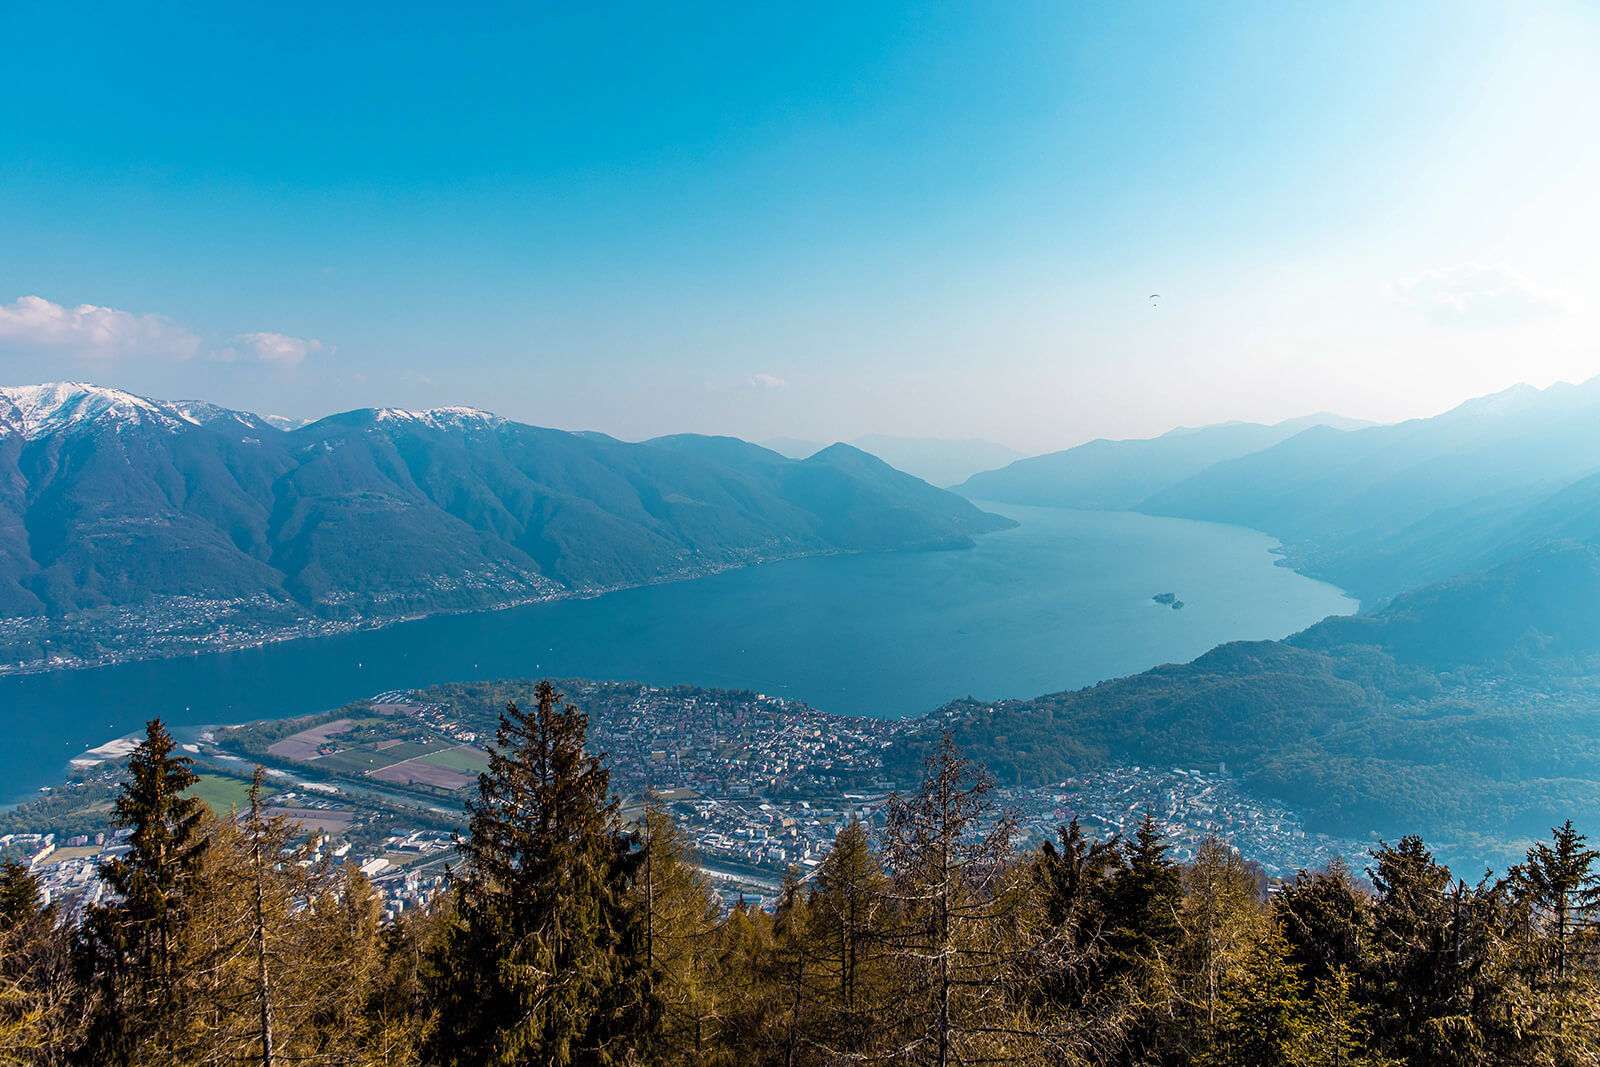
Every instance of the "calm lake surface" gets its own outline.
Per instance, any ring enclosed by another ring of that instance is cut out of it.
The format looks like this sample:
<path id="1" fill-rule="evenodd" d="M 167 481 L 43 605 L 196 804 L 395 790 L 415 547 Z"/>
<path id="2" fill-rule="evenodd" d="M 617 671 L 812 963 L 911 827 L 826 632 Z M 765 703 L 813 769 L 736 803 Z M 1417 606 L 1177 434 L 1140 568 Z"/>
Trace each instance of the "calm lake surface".
<path id="1" fill-rule="evenodd" d="M 60 779 L 66 761 L 86 749 L 140 729 L 154 715 L 178 727 L 310 714 L 385 690 L 453 680 L 550 675 L 743 688 L 799 699 L 825 711 L 872 716 L 920 715 L 955 697 L 1030 697 L 1187 660 L 1226 640 L 1282 637 L 1331 614 L 1353 612 L 1357 604 L 1335 588 L 1276 566 L 1271 537 L 1234 527 L 1139 515 L 983 505 L 1020 521 L 1021 528 L 981 537 L 975 550 L 834 557 L 787 561 L 691 581 L 503 611 L 429 619 L 370 631 L 238 652 L 0 679 L 0 800 L 11 800 Z M 1150 600 L 1162 592 L 1174 592 L 1186 607 L 1175 612 Z"/>

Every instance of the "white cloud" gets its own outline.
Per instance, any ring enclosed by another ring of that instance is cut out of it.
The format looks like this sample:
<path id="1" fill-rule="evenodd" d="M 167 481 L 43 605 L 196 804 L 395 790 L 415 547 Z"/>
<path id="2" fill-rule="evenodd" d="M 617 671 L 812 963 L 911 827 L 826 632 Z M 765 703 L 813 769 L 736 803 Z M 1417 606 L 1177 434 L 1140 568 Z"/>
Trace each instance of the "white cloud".
<path id="1" fill-rule="evenodd" d="M 782 379 L 766 373 L 759 373 L 745 381 L 744 386 L 749 389 L 764 390 L 789 388 L 789 383 Z"/>
<path id="2" fill-rule="evenodd" d="M 101 358 L 142 355 L 189 358 L 199 349 L 200 339 L 161 315 L 135 313 L 87 304 L 69 308 L 36 296 L 23 296 L 10 304 L 0 305 L 0 341 L 15 347 L 50 348 L 74 355 Z"/>
<path id="3" fill-rule="evenodd" d="M 1449 267 L 1432 269 L 1402 281 L 1392 288 L 1392 294 L 1400 305 L 1421 312 L 1436 325 L 1480 326 L 1516 321 L 1561 312 L 1563 307 L 1559 298 L 1506 265 L 1470 262 Z"/>
<path id="4" fill-rule="evenodd" d="M 298 365 L 309 354 L 322 353 L 326 348 L 318 339 L 303 339 L 283 334 L 270 332 L 256 332 L 234 336 L 228 345 L 211 353 L 213 358 L 222 361 L 253 361 L 288 366 Z"/>
<path id="5" fill-rule="evenodd" d="M 66 307 L 37 296 L 24 296 L 9 304 L 0 304 L 0 347 L 47 349 L 78 357 L 105 358 L 149 356 L 188 359 L 202 350 L 202 338 L 158 314 L 140 314 L 88 304 Z M 221 346 L 210 348 L 210 358 L 224 362 L 249 361 L 295 367 L 309 355 L 333 350 L 316 339 L 303 339 L 274 332 L 255 332 L 234 336 Z"/>

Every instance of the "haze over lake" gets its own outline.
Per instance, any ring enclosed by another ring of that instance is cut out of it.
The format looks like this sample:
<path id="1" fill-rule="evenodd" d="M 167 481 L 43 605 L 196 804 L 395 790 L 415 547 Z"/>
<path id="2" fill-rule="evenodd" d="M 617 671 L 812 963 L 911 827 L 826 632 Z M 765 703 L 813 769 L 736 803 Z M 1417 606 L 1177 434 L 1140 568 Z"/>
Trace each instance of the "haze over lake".
<path id="1" fill-rule="evenodd" d="M 1017 529 L 983 536 L 971 551 L 872 554 L 791 560 L 689 581 L 489 613 L 438 617 L 377 630 L 206 656 L 0 679 L 0 724 L 9 742 L 0 754 L 0 796 L 10 800 L 58 779 L 65 760 L 160 717 L 178 727 L 307 714 L 388 689 L 465 679 L 549 675 L 746 688 L 805 701 L 821 710 L 858 715 L 920 715 L 955 697 L 1030 697 L 1193 658 L 1225 640 L 1280 638 L 1330 614 L 1352 612 L 1357 605 L 1337 589 L 1276 566 L 1272 538 L 1242 528 L 1140 515 L 985 505 L 1022 523 Z M 1180 612 L 1152 602 L 1151 596 L 1170 591 L 1185 603 Z"/>

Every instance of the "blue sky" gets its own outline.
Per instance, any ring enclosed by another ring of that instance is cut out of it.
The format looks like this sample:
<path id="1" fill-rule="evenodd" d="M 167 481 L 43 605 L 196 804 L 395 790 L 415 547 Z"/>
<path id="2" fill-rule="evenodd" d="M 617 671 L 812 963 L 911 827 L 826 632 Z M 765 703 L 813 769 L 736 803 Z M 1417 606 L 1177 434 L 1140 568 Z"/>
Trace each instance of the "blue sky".
<path id="1" fill-rule="evenodd" d="M 1321 409 L 1386 420 L 1426 414 L 1523 379 L 1539 384 L 1599 375 L 1600 16 L 1591 4 L 1056 4 L 428 6 L 4 4 L 0 90 L 11 103 L 0 139 L 0 385 L 70 378 L 308 417 L 358 405 L 472 404 L 527 421 L 639 437 L 681 430 L 834 440 L 869 432 L 994 439 L 1031 451 L 1230 418 L 1274 420 Z"/>

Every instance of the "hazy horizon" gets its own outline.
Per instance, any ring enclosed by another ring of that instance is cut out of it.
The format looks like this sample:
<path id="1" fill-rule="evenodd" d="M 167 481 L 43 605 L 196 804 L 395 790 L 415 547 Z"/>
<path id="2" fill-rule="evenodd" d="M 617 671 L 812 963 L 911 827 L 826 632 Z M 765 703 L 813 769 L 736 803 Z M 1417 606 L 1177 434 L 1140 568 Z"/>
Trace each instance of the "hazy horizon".
<path id="1" fill-rule="evenodd" d="M 1589 7 L 1426 3 L 1313 9 L 1264 6 L 1008 7 L 614 8 L 442 23 L 415 10 L 105 11 L 86 21 L 52 8 L 6 8 L 0 30 L 17 43 L 0 82 L 18 101 L 0 151 L 0 380 L 22 384 L 68 379 L 303 418 L 361 406 L 475 405 L 519 421 L 641 439 L 677 431 L 834 441 L 870 434 L 995 441 L 1029 454 L 1231 420 L 1271 423 L 1322 411 L 1380 423 L 1426 416 L 1524 381 L 1539 387 L 1600 374 L 1600 265 L 1587 252 L 1599 239 L 1600 13 Z"/>
<path id="2" fill-rule="evenodd" d="M 1283 424 L 1332 425 L 1342 429 L 1362 429 L 1436 417 L 1471 402 L 1525 388 L 1543 392 L 1556 387 L 1573 387 L 1600 381 L 1600 374 L 1593 379 L 1553 382 L 1541 388 L 1521 380 L 1493 392 L 1471 396 L 1442 409 L 1386 422 L 1365 420 L 1334 411 L 1310 411 L 1269 422 L 1227 417 L 1212 422 L 1170 426 L 1137 436 L 1084 438 L 1036 451 L 1019 450 L 1004 441 L 978 437 L 944 437 L 908 434 L 883 434 L 869 428 L 846 437 L 828 439 L 796 437 L 791 435 L 754 433 L 741 439 L 798 458 L 837 443 L 849 444 L 870 451 L 874 439 L 912 444 L 967 445 L 1001 447 L 1017 453 L 1014 458 L 1024 458 L 1071 449 L 1094 440 L 1144 440 L 1219 426 L 1251 423 L 1269 426 Z M 493 406 L 467 402 L 458 404 L 424 403 L 407 408 L 379 401 L 321 410 L 309 415 L 261 406 L 222 404 L 210 396 L 142 394 L 107 381 L 65 380 L 56 381 L 0 382 L 0 389 L 19 389 L 48 385 L 79 385 L 91 388 L 116 389 L 164 402 L 207 402 L 260 416 L 288 419 L 292 424 L 303 425 L 354 410 L 372 409 L 423 410 L 432 407 L 466 407 L 518 422 L 576 433 L 603 433 L 622 441 L 636 443 L 674 434 L 699 433 L 708 436 L 741 436 L 722 430 L 674 430 L 647 436 L 627 436 L 591 426 L 532 423 Z"/>

